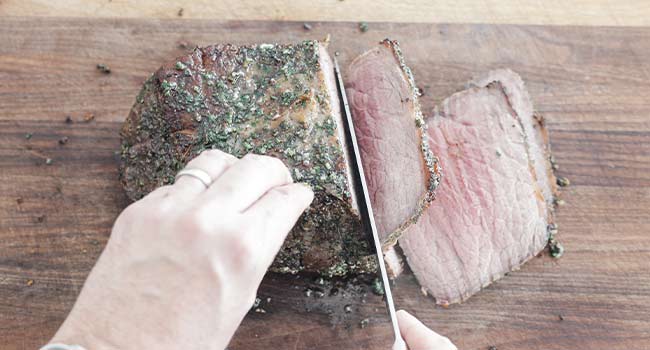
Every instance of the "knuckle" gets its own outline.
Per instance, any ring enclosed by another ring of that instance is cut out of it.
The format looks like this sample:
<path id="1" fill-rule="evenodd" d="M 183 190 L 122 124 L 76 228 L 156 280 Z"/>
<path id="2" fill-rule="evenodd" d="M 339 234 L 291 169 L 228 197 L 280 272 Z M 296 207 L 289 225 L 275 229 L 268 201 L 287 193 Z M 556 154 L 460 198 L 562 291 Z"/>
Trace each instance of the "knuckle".
<path id="1" fill-rule="evenodd" d="M 266 170 L 285 174 L 290 179 L 290 173 L 288 168 L 283 161 L 278 158 L 264 155 L 251 154 L 247 154 L 244 158 L 250 161 L 255 163 Z"/>
<path id="2" fill-rule="evenodd" d="M 209 149 L 202 152 L 201 155 L 204 155 L 205 157 L 222 160 L 227 161 L 232 161 L 237 159 L 236 157 L 230 154 L 218 149 Z"/>

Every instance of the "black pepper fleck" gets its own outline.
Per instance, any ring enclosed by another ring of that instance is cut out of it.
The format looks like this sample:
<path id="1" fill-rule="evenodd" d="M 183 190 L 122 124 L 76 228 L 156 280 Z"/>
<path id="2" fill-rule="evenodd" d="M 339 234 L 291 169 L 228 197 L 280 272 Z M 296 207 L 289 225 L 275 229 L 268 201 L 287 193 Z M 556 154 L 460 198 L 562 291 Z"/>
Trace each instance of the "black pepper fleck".
<path id="1" fill-rule="evenodd" d="M 98 70 L 102 73 L 106 74 L 110 74 L 111 72 L 111 71 L 110 67 L 105 64 L 101 63 L 100 63 L 96 65 L 97 70 Z"/>

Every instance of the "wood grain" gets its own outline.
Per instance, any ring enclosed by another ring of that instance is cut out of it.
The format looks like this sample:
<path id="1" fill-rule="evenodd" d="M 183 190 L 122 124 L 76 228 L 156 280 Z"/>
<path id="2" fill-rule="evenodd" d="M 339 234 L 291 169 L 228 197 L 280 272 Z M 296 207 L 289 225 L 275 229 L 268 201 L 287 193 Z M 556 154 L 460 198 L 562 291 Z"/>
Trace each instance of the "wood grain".
<path id="1" fill-rule="evenodd" d="M 572 180 L 564 195 L 567 204 L 558 211 L 560 237 L 568 253 L 558 261 L 542 255 L 462 304 L 443 310 L 421 294 L 411 274 L 400 277 L 395 286 L 397 306 L 411 311 L 436 330 L 447 335 L 463 349 L 487 349 L 491 344 L 503 349 L 650 349 L 650 108 L 650 40 L 650 28 L 553 27 L 502 25 L 441 25 L 375 23 L 367 33 L 359 33 L 356 23 L 314 23 L 313 31 L 304 31 L 301 22 L 222 22 L 205 20 L 47 19 L 12 18 L 0 22 L 0 337 L 3 350 L 33 349 L 45 343 L 65 317 L 89 271 L 107 239 L 114 219 L 127 202 L 118 182 L 115 154 L 119 144 L 118 131 L 143 80 L 163 62 L 185 52 L 178 43 L 203 45 L 218 42 L 293 41 L 332 35 L 331 49 L 345 63 L 386 36 L 401 40 L 406 57 L 426 95 L 421 99 L 427 112 L 471 77 L 490 68 L 509 67 L 523 74 L 538 109 L 547 119 L 560 174 Z M 391 335 L 380 299 L 370 293 L 365 300 L 349 299 L 356 311 L 347 326 L 331 326 L 325 309 L 342 305 L 340 300 L 305 301 L 304 290 L 310 279 L 270 275 L 260 289 L 260 297 L 272 297 L 265 314 L 251 313 L 232 340 L 231 349 L 386 349 Z M 105 76 L 95 69 L 97 63 L 109 64 L 113 73 Z M 356 325 L 359 317 L 370 317 L 370 326 L 362 330 Z M 92 122 L 82 122 L 87 112 L 96 115 Z M 65 135 L 70 139 L 64 146 L 56 141 Z M 75 123 L 64 123 L 68 114 Z"/>
<path id="2" fill-rule="evenodd" d="M 170 0 L 166 1 L 148 0 L 131 1 L 127 0 L 2 0 L 0 4 L 0 16 L 69 17 L 96 18 L 169 18 L 235 20 L 341 21 L 452 23 L 487 23 L 510 24 L 565 25 L 650 26 L 650 2 L 643 0 L 597 0 L 568 2 L 560 0 L 526 0 L 506 1 L 484 0 L 439 0 L 435 1 L 419 0 L 326 0 L 322 1 L 302 0 L 223 0 L 219 1 L 205 0 Z"/>

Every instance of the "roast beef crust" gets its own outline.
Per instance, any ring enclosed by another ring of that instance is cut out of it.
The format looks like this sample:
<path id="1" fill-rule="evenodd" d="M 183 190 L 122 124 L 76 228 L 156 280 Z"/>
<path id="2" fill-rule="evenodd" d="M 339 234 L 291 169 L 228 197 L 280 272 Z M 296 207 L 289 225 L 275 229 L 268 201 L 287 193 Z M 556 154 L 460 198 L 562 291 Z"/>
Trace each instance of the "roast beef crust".
<path id="1" fill-rule="evenodd" d="M 197 48 L 191 53 L 163 66 L 146 81 L 121 131 L 122 140 L 120 178 L 128 197 L 133 201 L 141 198 L 159 186 L 173 183 L 175 174 L 204 149 L 219 149 L 239 157 L 249 153 L 272 155 L 282 159 L 289 168 L 295 181 L 308 183 L 315 191 L 315 200 L 292 230 L 271 268 L 275 271 L 293 273 L 306 270 L 328 275 L 374 272 L 376 263 L 367 239 L 362 232 L 358 212 L 351 193 L 345 152 L 339 134 L 338 106 L 331 105 L 338 99 L 330 94 L 331 89 L 323 71 L 323 63 L 329 62 L 326 52 L 318 41 L 306 41 L 293 45 L 267 44 L 244 46 L 226 44 Z"/>

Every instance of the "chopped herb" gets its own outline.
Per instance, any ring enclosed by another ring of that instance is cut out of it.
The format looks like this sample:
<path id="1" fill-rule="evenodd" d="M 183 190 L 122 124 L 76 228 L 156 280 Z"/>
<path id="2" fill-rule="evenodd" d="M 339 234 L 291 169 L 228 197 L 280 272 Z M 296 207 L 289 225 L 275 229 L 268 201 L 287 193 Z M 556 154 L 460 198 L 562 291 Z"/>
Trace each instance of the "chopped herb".
<path id="1" fill-rule="evenodd" d="M 33 134 L 31 133 L 26 133 L 25 135 L 25 139 L 26 139 L 28 140 L 32 138 Z"/>
<path id="2" fill-rule="evenodd" d="M 367 32 L 368 30 L 368 23 L 366 22 L 360 22 L 359 25 L 359 30 L 362 32 Z"/>
<path id="3" fill-rule="evenodd" d="M 176 70 L 184 71 L 187 67 L 184 63 L 179 61 L 180 62 L 176 62 L 175 67 Z"/>
<path id="4" fill-rule="evenodd" d="M 384 295 L 385 291 L 384 290 L 383 283 L 379 278 L 375 278 L 372 283 L 371 286 L 372 292 L 377 295 Z"/>
<path id="5" fill-rule="evenodd" d="M 551 256 L 554 258 L 559 258 L 563 255 L 564 251 L 564 247 L 558 242 L 556 241 L 552 241 L 549 247 Z"/>
<path id="6" fill-rule="evenodd" d="M 97 70 L 105 74 L 110 74 L 111 72 L 111 71 L 110 67 L 105 64 L 104 64 L 101 63 L 96 65 Z"/>
<path id="7" fill-rule="evenodd" d="M 557 180 L 557 184 L 562 187 L 566 187 L 570 185 L 570 182 L 568 178 L 564 177 L 558 177 Z"/>

